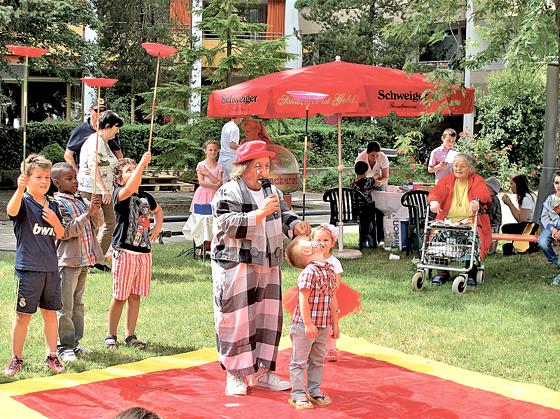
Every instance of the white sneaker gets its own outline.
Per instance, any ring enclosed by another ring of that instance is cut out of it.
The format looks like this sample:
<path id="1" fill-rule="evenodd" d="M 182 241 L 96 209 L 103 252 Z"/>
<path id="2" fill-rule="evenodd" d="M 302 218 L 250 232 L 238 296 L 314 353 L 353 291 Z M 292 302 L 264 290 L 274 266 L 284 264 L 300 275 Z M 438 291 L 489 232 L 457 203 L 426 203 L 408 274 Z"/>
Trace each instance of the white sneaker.
<path id="1" fill-rule="evenodd" d="M 76 356 L 80 356 L 90 354 L 91 352 L 91 350 L 81 344 L 78 344 L 73 350 Z"/>
<path id="2" fill-rule="evenodd" d="M 66 349 L 59 353 L 59 359 L 64 363 L 73 362 L 77 361 L 77 357 L 72 349 Z"/>
<path id="3" fill-rule="evenodd" d="M 247 386 L 243 378 L 236 377 L 227 372 L 226 383 L 226 387 L 225 394 L 228 396 L 238 396 L 247 395 Z"/>
<path id="4" fill-rule="evenodd" d="M 273 390 L 276 391 L 282 391 L 291 389 L 291 382 L 287 381 L 281 379 L 276 375 L 270 372 L 265 372 L 259 376 L 254 378 L 253 384 L 255 387 Z"/>

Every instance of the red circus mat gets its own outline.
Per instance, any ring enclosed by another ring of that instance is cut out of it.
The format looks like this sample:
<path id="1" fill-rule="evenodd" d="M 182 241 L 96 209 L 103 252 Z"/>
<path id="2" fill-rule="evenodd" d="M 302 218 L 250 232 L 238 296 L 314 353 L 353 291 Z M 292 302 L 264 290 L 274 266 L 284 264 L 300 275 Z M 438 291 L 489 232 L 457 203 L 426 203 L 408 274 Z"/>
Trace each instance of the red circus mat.
<path id="1" fill-rule="evenodd" d="M 333 404 L 328 407 L 318 407 L 311 411 L 301 412 L 288 405 L 289 392 L 276 392 L 252 388 L 246 397 L 228 397 L 224 395 L 225 373 L 216 362 L 203 359 L 212 356 L 212 350 L 198 351 L 181 356 L 156 358 L 105 370 L 28 380 L 0 385 L 0 404 L 8 408 L 3 412 L 15 417 L 110 418 L 119 412 L 133 406 L 143 406 L 156 412 L 164 418 L 199 418 L 218 417 L 241 418 L 290 418 L 302 415 L 332 418 L 489 418 L 504 417 L 527 418 L 559 418 L 560 412 L 560 394 L 542 387 L 513 382 L 466 371 L 366 343 L 362 339 L 345 338 L 344 348 L 356 350 L 342 352 L 339 362 L 325 364 L 322 390 L 332 396 Z M 289 349 L 283 349 L 278 356 L 278 375 L 288 379 Z"/>

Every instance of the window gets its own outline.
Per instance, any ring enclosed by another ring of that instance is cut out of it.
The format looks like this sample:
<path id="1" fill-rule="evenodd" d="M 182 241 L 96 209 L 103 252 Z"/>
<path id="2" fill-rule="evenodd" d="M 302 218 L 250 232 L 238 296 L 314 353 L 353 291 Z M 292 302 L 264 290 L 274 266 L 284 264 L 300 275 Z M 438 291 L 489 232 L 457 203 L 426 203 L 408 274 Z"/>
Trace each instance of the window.
<path id="1" fill-rule="evenodd" d="M 443 40 L 432 45 L 428 45 L 425 51 L 420 55 L 420 62 L 448 62 L 454 59 L 459 47 L 463 46 L 466 33 L 465 27 L 453 29 L 452 31 L 448 30 L 447 33 L 448 36 Z"/>

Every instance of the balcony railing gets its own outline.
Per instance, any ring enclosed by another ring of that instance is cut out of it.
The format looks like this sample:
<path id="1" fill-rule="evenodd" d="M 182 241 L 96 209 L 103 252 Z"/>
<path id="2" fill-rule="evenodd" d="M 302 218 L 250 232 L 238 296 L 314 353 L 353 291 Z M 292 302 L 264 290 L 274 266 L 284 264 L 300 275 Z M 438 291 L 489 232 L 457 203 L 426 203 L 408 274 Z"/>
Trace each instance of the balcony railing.
<path id="1" fill-rule="evenodd" d="M 256 41 L 263 41 L 274 40 L 280 38 L 284 34 L 277 32 L 263 32 L 253 33 L 245 32 L 236 34 L 237 38 L 240 39 Z M 209 31 L 203 31 L 203 39 L 218 39 L 217 35 Z"/>

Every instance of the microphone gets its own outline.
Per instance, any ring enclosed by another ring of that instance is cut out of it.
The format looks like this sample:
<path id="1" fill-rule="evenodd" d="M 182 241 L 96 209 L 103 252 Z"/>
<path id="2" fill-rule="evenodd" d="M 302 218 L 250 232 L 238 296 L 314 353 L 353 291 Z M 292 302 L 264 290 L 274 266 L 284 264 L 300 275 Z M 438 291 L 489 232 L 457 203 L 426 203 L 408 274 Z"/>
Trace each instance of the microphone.
<path id="1" fill-rule="evenodd" d="M 261 184 L 265 198 L 269 196 L 269 195 L 274 193 L 273 192 L 271 186 L 272 186 L 270 180 L 266 178 L 262 178 L 261 180 Z M 272 215 L 274 219 L 276 219 L 280 216 L 276 210 Z"/>

